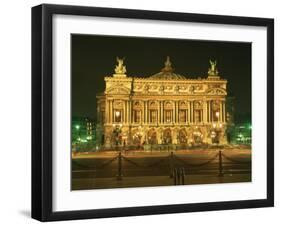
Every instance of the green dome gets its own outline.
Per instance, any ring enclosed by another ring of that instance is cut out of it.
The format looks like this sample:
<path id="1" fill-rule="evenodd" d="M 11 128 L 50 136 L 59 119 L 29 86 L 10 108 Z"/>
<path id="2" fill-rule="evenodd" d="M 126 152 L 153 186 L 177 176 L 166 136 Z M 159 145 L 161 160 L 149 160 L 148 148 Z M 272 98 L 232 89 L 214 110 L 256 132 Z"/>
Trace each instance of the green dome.
<path id="1" fill-rule="evenodd" d="M 149 79 L 167 80 L 186 80 L 186 77 L 182 75 L 177 74 L 173 72 L 174 69 L 172 68 L 169 56 L 168 56 L 165 63 L 165 67 L 160 72 L 149 77 Z"/>

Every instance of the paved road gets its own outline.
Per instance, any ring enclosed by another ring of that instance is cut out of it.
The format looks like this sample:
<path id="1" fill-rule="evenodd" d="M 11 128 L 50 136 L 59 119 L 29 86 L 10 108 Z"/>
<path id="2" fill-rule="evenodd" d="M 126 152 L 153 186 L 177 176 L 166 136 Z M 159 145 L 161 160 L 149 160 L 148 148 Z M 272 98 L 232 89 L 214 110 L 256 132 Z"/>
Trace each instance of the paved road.
<path id="1" fill-rule="evenodd" d="M 103 187 L 102 183 L 115 187 L 126 187 L 130 184 L 135 184 L 135 186 L 146 186 L 153 184 L 153 177 L 165 177 L 169 178 L 174 168 L 183 168 L 186 176 L 193 179 L 186 183 L 192 184 L 193 183 L 210 183 L 228 182 L 251 181 L 251 151 L 238 149 L 236 150 L 222 150 L 222 162 L 224 177 L 229 179 L 223 181 L 210 178 L 217 178 L 219 171 L 219 158 L 217 150 L 207 150 L 179 151 L 173 152 L 173 156 L 167 152 L 146 152 L 122 153 L 121 164 L 121 173 L 124 178 L 141 178 L 141 185 L 132 182 L 128 183 L 123 182 L 115 185 L 111 183 L 103 182 L 93 184 L 92 180 L 96 181 L 105 179 L 110 180 L 115 180 L 118 173 L 119 163 L 118 153 L 114 152 L 84 154 L 80 154 L 73 157 L 72 164 L 72 176 L 74 188 L 80 188 L 79 184 L 86 184 L 81 188 L 88 187 L 90 182 L 92 188 Z M 173 183 L 173 181 L 164 182 L 162 178 L 162 185 Z M 145 179 L 147 177 L 147 183 Z"/>

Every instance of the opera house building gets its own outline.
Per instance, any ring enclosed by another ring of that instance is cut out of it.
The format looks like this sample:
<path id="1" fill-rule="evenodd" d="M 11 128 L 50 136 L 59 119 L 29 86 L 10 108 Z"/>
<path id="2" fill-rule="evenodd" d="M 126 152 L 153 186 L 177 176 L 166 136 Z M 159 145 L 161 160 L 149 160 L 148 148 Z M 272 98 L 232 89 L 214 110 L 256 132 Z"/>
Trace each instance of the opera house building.
<path id="1" fill-rule="evenodd" d="M 204 77 L 193 79 L 187 77 L 176 73 L 169 57 L 167 57 L 163 69 L 159 72 L 150 76 L 138 77 L 127 75 L 126 67 L 123 59 L 117 58 L 117 64 L 115 68 L 115 74 L 109 76 L 105 76 L 105 89 L 103 93 L 97 95 L 97 109 L 98 121 L 97 125 L 98 131 L 96 132 L 103 135 L 100 138 L 100 145 L 106 148 L 110 148 L 118 146 L 127 146 L 138 147 L 146 145 L 164 146 L 168 144 L 176 146 L 185 145 L 189 146 L 207 144 L 227 144 L 226 133 L 227 124 L 226 117 L 226 100 L 227 92 L 226 90 L 227 80 L 221 78 L 217 69 L 216 62 L 210 61 L 210 68 Z"/>

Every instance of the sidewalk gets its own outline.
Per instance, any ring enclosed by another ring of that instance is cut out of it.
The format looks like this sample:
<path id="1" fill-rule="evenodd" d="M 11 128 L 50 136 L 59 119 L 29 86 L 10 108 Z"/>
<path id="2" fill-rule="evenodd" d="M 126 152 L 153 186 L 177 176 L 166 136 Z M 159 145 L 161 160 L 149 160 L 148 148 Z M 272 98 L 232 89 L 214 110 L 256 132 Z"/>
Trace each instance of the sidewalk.
<path id="1" fill-rule="evenodd" d="M 115 178 L 92 178 L 72 179 L 72 190 L 93 189 L 103 189 L 114 188 L 137 187 L 160 186 L 174 186 L 174 179 L 167 176 L 147 176 L 143 177 L 123 177 L 122 180 L 118 180 Z M 227 174 L 222 177 L 218 177 L 217 175 L 191 175 L 185 176 L 185 185 L 204 184 L 224 183 L 247 182 L 251 182 L 251 174 Z"/>

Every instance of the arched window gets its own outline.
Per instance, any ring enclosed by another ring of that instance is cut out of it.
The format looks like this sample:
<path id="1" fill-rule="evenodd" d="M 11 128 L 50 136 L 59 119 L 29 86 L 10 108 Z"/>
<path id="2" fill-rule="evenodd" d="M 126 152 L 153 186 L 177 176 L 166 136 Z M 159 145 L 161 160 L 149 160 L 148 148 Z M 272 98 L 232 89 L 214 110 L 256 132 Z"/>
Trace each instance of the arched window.
<path id="1" fill-rule="evenodd" d="M 153 101 L 149 104 L 149 122 L 152 123 L 157 123 L 158 112 L 157 107 L 158 109 L 158 105 L 157 102 Z"/>
<path id="2" fill-rule="evenodd" d="M 141 111 L 139 110 L 134 110 L 134 122 L 136 123 L 140 123 L 141 121 Z"/>
<path id="3" fill-rule="evenodd" d="M 122 121 L 122 110 L 116 109 L 114 111 L 114 122 L 119 123 Z"/>

